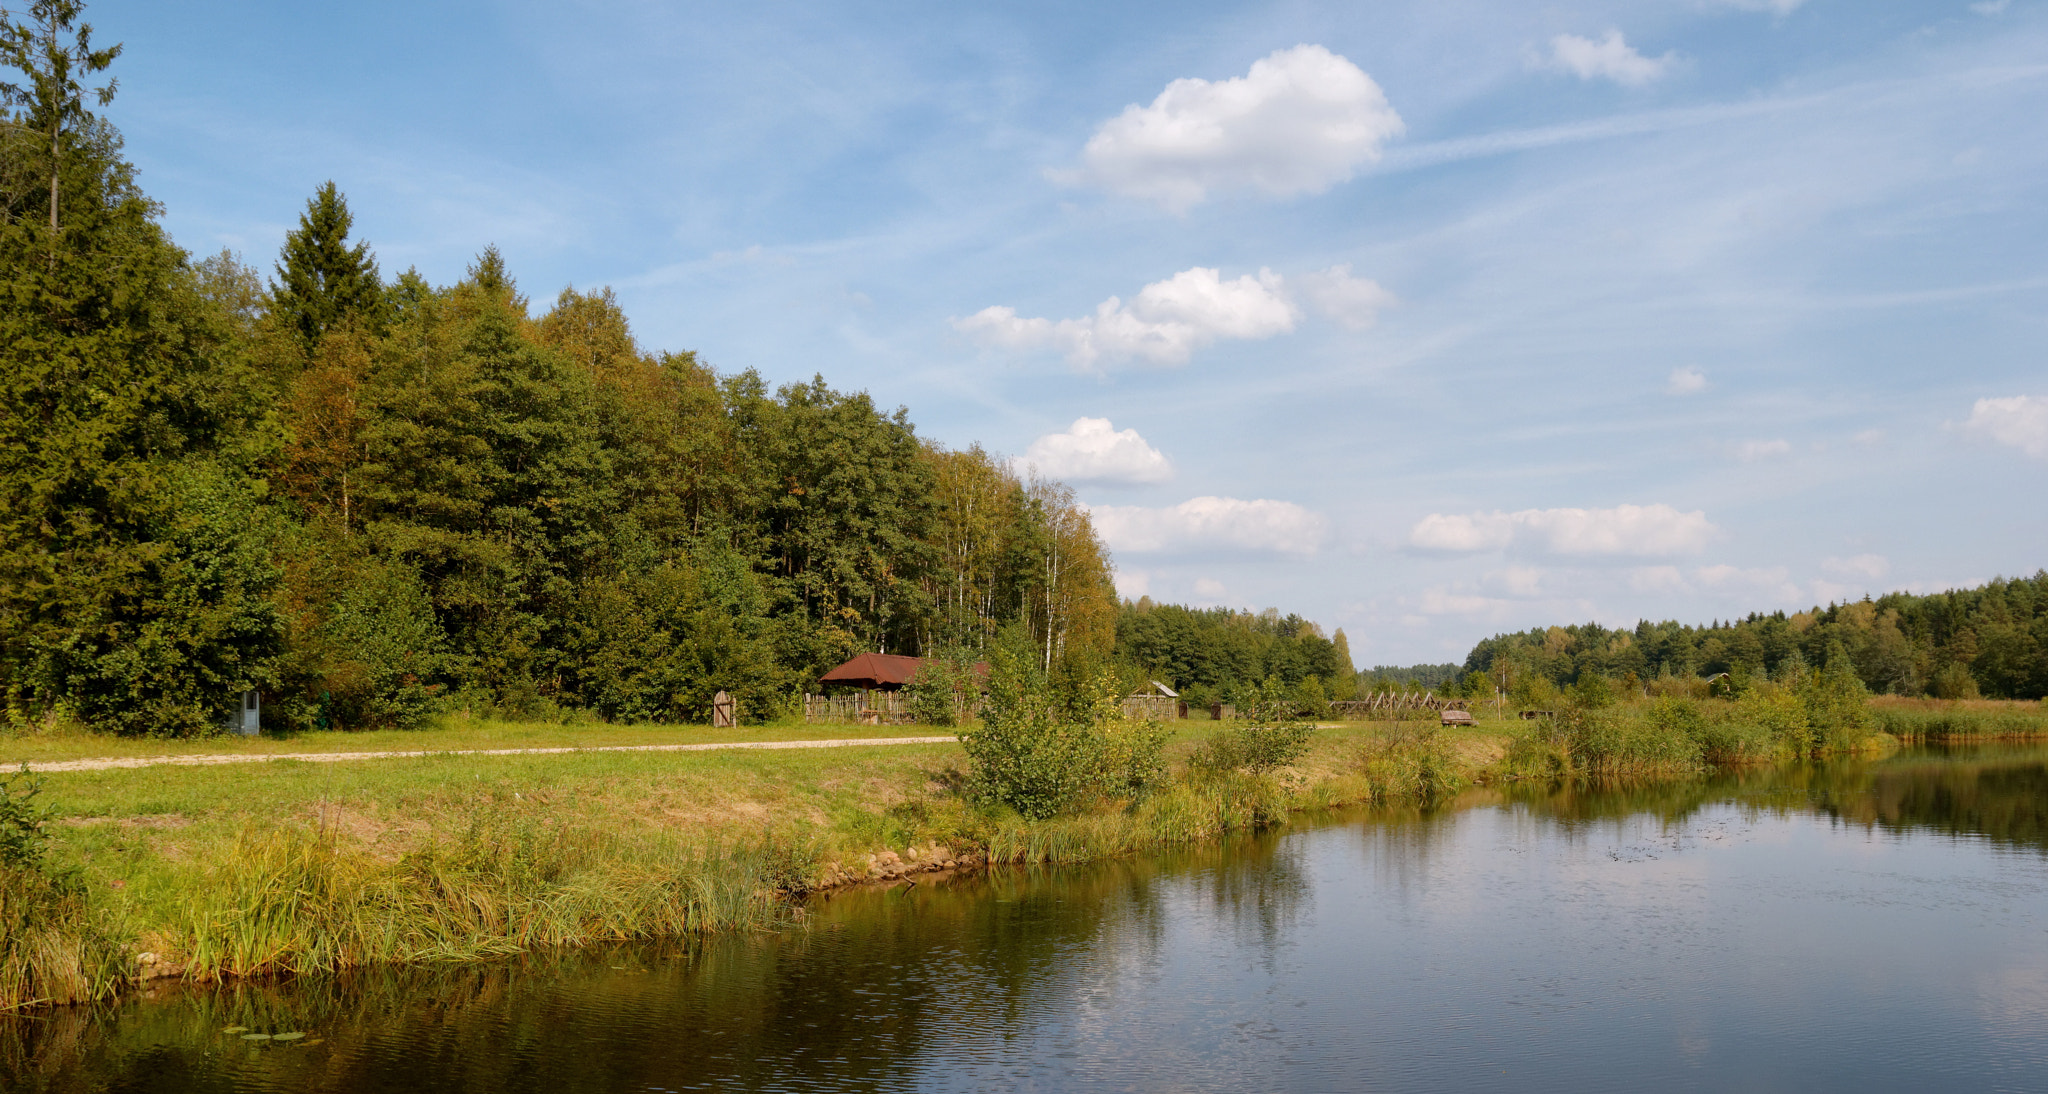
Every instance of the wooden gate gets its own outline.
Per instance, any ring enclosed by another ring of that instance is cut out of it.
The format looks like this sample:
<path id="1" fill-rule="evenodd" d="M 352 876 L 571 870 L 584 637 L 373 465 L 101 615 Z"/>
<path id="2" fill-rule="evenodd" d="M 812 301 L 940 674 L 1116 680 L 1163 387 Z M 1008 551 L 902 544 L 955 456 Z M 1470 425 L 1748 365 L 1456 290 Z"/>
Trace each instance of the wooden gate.
<path id="1" fill-rule="evenodd" d="M 736 726 L 736 703 L 728 693 L 722 690 L 714 696 L 712 706 L 712 724 L 714 728 L 732 728 Z"/>

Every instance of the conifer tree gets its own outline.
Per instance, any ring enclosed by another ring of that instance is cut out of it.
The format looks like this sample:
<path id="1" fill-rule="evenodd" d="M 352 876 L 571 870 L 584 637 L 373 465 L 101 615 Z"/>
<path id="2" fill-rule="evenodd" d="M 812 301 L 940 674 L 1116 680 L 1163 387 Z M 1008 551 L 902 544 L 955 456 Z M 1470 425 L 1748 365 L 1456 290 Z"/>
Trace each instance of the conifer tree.
<path id="1" fill-rule="evenodd" d="M 0 104 L 23 111 L 20 121 L 8 124 L 36 135 L 36 151 L 48 189 L 46 263 L 53 272 L 58 261 L 61 229 L 61 187 L 66 136 L 94 121 L 84 102 L 89 93 L 103 107 L 112 101 L 118 82 L 113 80 L 98 88 L 83 87 L 78 78 L 103 73 L 120 54 L 121 44 L 95 51 L 90 45 L 91 25 L 74 26 L 84 6 L 80 0 L 36 0 L 30 7 L 28 25 L 0 20 L 0 63 L 23 74 L 25 82 L 0 82 Z"/>
<path id="2" fill-rule="evenodd" d="M 366 242 L 347 243 L 353 220 L 344 197 L 332 180 L 325 182 L 308 203 L 297 228 L 287 235 L 276 270 L 280 281 L 273 289 L 275 311 L 311 353 L 325 334 L 352 320 L 373 327 L 381 320 L 384 292 L 373 255 Z"/>

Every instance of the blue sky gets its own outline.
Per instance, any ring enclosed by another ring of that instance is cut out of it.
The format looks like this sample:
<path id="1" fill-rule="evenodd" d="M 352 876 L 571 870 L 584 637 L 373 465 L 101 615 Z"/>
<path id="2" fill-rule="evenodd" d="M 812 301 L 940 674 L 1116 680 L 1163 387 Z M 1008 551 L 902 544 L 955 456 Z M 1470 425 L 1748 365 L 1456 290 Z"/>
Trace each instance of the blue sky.
<path id="1" fill-rule="evenodd" d="M 949 446 L 978 442 L 1071 481 L 1096 512 L 1128 595 L 1296 611 L 1347 632 L 1360 664 L 1458 660 L 1484 634 L 1556 621 L 1718 618 L 1899 588 L 1933 590 L 2048 566 L 2048 3 L 1735 0 L 1605 3 L 691 5 L 623 2 L 302 5 L 101 0 L 87 13 L 103 38 L 127 43 L 113 116 L 177 240 L 200 254 L 228 246 L 267 270 L 306 197 L 325 178 L 340 184 L 388 274 L 410 266 L 443 283 L 494 242 L 537 304 L 566 286 L 615 288 L 649 349 L 694 349 L 715 367 L 870 391 Z"/>

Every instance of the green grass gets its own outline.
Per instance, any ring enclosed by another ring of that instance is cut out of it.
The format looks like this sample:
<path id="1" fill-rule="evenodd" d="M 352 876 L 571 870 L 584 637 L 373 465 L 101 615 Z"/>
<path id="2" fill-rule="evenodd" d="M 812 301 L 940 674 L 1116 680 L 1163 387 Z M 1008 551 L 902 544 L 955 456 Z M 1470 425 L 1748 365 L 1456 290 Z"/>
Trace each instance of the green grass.
<path id="1" fill-rule="evenodd" d="M 860 739 L 944 734 L 916 726 L 874 726 L 788 722 L 724 729 L 705 726 L 520 723 L 450 717 L 433 726 L 416 730 L 334 731 L 248 737 L 225 735 L 193 739 L 120 738 L 56 725 L 34 733 L 0 732 L 0 768 L 13 768 L 19 764 L 102 758 L 144 758 L 162 756 L 242 755 L 393 751 L 444 751 L 523 748 L 575 748 L 784 740 Z"/>

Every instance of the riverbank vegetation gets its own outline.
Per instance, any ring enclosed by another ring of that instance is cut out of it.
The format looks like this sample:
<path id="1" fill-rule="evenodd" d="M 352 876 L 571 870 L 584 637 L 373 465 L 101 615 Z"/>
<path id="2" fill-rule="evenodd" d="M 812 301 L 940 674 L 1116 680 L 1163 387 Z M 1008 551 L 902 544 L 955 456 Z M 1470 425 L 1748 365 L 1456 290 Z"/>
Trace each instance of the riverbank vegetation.
<path id="1" fill-rule="evenodd" d="M 1664 696 L 1565 708 L 1549 719 L 1481 716 L 1473 727 L 1439 727 L 1432 721 L 1305 724 L 1284 699 L 1238 723 L 1131 724 L 1025 663 L 1005 668 L 999 651 L 995 690 L 1026 712 L 993 738 L 966 726 L 965 743 L 766 752 L 426 756 L 316 764 L 277 760 L 251 767 L 163 767 L 52 773 L 28 817 L 43 841 L 34 869 L 6 868 L 6 909 L 37 909 L 8 920 L 0 944 L 6 1004 L 102 996 L 147 976 L 239 977 L 403 963 L 469 960 L 551 946 L 775 927 L 800 918 L 803 893 L 852 883 L 912 881 L 930 871 L 1102 859 L 1279 824 L 1299 810 L 1351 804 L 1416 805 L 1450 802 L 1472 785 L 1554 785 L 1597 778 L 1690 776 L 1714 767 L 1760 767 L 1801 755 L 1882 754 L 1904 740 L 2048 737 L 2048 712 L 2038 704 L 1871 699 L 1761 687 L 1739 696 Z"/>

